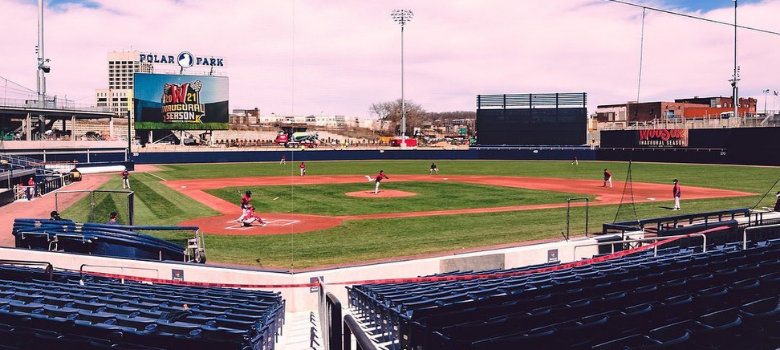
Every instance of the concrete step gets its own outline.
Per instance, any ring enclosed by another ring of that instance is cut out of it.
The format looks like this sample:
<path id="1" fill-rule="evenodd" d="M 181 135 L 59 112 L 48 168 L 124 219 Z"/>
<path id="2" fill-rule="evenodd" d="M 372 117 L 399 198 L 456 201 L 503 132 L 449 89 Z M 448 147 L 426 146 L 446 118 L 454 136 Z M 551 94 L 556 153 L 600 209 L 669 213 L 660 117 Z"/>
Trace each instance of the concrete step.
<path id="1" fill-rule="evenodd" d="M 319 325 L 319 319 L 315 313 L 307 311 L 305 312 L 287 313 L 285 317 L 285 324 L 283 328 L 283 333 L 278 339 L 275 350 L 302 350 L 306 349 L 319 350 L 323 349 L 322 342 L 323 344 L 322 336 Z M 312 335 L 312 328 L 314 328 L 315 341 L 312 345 L 311 339 Z"/>

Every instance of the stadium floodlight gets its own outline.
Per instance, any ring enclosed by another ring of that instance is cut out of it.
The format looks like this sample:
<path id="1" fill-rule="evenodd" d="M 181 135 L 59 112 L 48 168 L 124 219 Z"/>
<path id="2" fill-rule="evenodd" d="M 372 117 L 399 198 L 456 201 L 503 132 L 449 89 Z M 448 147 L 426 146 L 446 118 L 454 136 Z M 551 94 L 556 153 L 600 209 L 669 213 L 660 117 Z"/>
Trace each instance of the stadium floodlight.
<path id="1" fill-rule="evenodd" d="M 402 108 L 401 131 L 401 147 L 406 147 L 406 140 L 405 133 L 406 129 L 405 116 L 405 108 L 404 85 L 404 45 L 403 34 L 405 25 L 413 18 L 414 14 L 411 10 L 401 9 L 392 10 L 391 16 L 395 22 L 401 25 L 401 96 Z"/>
<path id="2" fill-rule="evenodd" d="M 768 116 L 767 111 L 767 100 L 770 89 L 763 89 L 762 91 L 764 94 L 764 116 L 766 117 Z"/>

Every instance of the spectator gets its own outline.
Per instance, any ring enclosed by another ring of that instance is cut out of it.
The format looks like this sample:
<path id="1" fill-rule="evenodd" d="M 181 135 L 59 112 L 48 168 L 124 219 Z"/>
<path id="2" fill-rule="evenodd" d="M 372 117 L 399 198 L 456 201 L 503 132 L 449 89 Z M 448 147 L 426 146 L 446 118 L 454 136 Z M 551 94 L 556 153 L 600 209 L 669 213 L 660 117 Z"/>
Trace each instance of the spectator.
<path id="1" fill-rule="evenodd" d="M 109 225 L 116 225 L 120 224 L 117 222 L 118 213 L 116 212 L 111 212 L 110 215 L 109 221 L 106 223 Z"/>

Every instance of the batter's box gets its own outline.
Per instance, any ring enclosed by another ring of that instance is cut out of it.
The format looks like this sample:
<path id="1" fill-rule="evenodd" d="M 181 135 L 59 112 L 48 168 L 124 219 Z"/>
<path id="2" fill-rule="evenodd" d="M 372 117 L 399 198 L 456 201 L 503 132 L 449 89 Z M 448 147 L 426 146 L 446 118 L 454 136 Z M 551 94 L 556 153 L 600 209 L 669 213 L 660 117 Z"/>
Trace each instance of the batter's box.
<path id="1" fill-rule="evenodd" d="M 270 226 L 287 226 L 298 223 L 301 221 L 299 220 L 293 220 L 277 219 L 275 220 L 265 220 L 266 223 Z"/>
<path id="2" fill-rule="evenodd" d="M 249 230 L 255 228 L 261 227 L 262 226 L 258 226 L 252 225 L 254 226 L 229 226 L 224 228 L 227 230 L 240 230 L 244 231 L 245 230 Z"/>

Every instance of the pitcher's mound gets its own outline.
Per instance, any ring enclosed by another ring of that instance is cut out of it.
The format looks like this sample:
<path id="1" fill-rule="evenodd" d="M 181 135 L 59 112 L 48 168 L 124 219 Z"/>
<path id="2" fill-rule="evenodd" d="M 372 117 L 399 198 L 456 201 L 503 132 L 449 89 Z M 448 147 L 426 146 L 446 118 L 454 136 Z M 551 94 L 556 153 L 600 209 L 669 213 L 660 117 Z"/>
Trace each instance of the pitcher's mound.
<path id="1" fill-rule="evenodd" d="M 378 194 L 374 194 L 374 191 L 365 191 L 349 192 L 344 195 L 355 197 L 374 198 L 387 198 L 406 197 L 418 195 L 416 193 L 396 190 L 379 190 Z"/>

